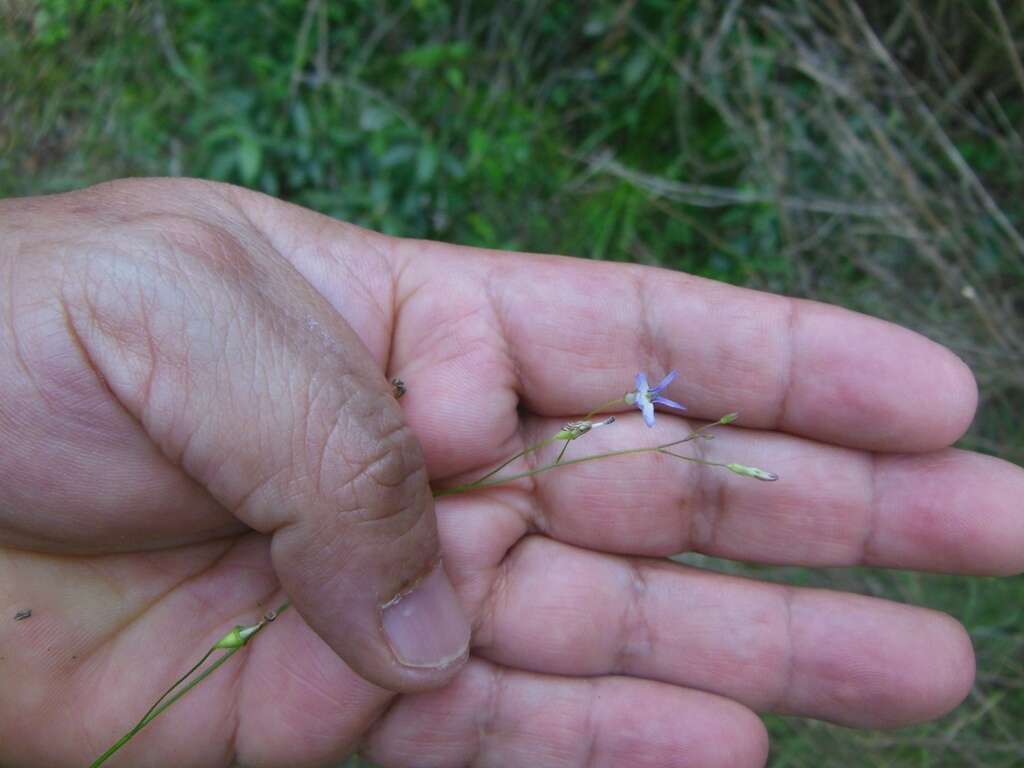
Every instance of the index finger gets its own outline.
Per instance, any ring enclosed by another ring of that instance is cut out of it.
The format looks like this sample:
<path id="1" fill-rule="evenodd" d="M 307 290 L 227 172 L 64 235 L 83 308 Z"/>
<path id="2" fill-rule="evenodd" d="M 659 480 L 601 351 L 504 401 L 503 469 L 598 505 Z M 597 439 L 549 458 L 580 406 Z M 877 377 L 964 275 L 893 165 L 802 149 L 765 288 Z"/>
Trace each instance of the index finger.
<path id="1" fill-rule="evenodd" d="M 749 290 L 664 269 L 550 256 L 506 253 L 420 241 L 400 241 L 393 251 L 400 265 L 400 281 L 452 295 L 477 296 L 493 317 L 518 378 L 519 395 L 528 409 L 545 416 L 577 415 L 630 389 L 636 372 L 645 371 L 653 382 L 675 368 L 681 375 L 666 394 L 688 406 L 689 417 L 715 419 L 727 412 L 739 411 L 744 426 L 784 431 L 840 445 L 884 451 L 922 451 L 945 447 L 960 437 L 971 422 L 978 398 L 973 374 L 953 352 L 906 328 L 837 307 Z"/>

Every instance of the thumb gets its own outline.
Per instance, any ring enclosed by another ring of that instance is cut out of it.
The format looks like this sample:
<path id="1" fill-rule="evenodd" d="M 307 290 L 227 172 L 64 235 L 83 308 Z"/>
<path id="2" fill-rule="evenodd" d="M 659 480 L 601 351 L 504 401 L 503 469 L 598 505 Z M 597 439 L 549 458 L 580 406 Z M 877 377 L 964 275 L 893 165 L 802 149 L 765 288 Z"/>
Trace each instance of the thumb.
<path id="1" fill-rule="evenodd" d="M 249 527 L 271 536 L 272 560 L 282 586 L 303 618 L 356 672 L 375 684 L 400 692 L 440 686 L 453 676 L 467 656 L 470 627 L 442 564 L 430 490 L 421 451 L 376 363 L 347 323 L 267 244 L 238 227 L 163 214 L 157 228 L 150 215 L 137 226 L 123 222 L 117 232 L 131 247 L 104 248 L 112 233 L 83 249 L 79 263 L 63 270 L 62 303 L 78 341 L 115 396 L 167 456 Z"/>

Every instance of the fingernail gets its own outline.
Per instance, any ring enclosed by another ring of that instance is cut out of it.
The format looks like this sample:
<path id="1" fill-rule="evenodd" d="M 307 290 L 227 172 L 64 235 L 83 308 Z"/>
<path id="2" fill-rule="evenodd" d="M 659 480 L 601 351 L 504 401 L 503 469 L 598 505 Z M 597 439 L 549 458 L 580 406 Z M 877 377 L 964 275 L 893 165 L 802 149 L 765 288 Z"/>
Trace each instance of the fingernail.
<path id="1" fill-rule="evenodd" d="M 467 650 L 470 637 L 470 627 L 450 581 L 439 563 L 432 572 L 407 593 L 400 595 L 385 605 L 382 610 L 383 627 L 394 654 L 402 665 L 413 667 L 434 668 L 446 666 L 460 658 Z"/>

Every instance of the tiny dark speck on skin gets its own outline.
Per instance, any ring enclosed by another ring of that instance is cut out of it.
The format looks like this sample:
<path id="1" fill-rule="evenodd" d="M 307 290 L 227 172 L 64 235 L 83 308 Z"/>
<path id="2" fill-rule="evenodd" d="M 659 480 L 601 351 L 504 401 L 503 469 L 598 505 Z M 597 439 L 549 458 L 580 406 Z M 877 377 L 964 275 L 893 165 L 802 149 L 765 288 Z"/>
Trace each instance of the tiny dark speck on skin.
<path id="1" fill-rule="evenodd" d="M 32 616 L 32 609 L 24 609 L 19 611 L 15 614 L 14 619 L 16 621 L 22 621 L 27 619 Z"/>

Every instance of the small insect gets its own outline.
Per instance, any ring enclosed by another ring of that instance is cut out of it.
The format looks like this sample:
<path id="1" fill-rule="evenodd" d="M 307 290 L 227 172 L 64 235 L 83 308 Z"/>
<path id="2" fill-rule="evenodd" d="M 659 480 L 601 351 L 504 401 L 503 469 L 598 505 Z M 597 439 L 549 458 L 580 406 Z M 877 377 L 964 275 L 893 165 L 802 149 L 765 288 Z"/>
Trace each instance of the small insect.
<path id="1" fill-rule="evenodd" d="M 32 616 L 32 609 L 23 609 L 16 612 L 14 619 L 16 621 L 22 621 L 27 619 Z"/>
<path id="2" fill-rule="evenodd" d="M 393 388 L 393 394 L 395 399 L 399 399 L 406 394 L 407 389 L 405 383 L 399 377 L 393 377 L 390 382 Z"/>

